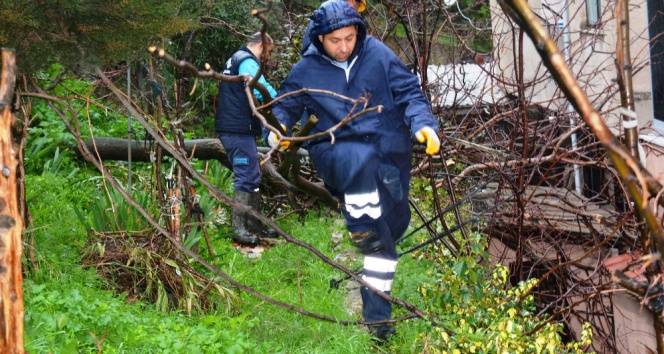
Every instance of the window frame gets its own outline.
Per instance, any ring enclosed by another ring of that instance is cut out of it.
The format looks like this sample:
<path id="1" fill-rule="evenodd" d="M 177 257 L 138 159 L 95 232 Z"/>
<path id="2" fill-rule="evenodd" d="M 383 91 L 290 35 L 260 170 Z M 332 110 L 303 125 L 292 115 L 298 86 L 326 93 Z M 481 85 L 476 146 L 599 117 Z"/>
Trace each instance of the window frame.
<path id="1" fill-rule="evenodd" d="M 598 26 L 601 22 L 601 11 L 602 7 L 601 0 L 586 0 L 586 12 L 587 24 L 589 27 L 593 27 Z"/>

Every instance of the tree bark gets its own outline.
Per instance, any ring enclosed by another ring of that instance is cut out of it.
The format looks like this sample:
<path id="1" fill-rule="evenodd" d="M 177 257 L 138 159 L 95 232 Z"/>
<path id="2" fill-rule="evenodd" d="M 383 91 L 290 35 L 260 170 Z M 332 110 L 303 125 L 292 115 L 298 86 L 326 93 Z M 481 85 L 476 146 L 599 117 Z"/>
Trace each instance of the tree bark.
<path id="1" fill-rule="evenodd" d="M 18 159 L 12 143 L 12 125 L 15 121 L 11 108 L 12 99 L 17 69 L 13 50 L 2 49 L 2 56 L 3 69 L 0 84 L 0 112 L 3 116 L 0 125 L 0 269 L 0 353 L 24 353 L 24 308 L 22 288 L 21 253 L 23 224 L 18 203 L 17 177 Z"/>
<path id="2" fill-rule="evenodd" d="M 339 202 L 320 184 L 310 182 L 300 178 L 293 181 L 283 177 L 271 162 L 268 161 L 260 166 L 266 183 L 272 187 L 290 193 L 301 191 L 317 197 L 322 202 L 335 208 Z M 195 139 L 184 141 L 184 148 L 188 157 L 203 160 L 217 160 L 230 169 L 231 167 L 224 149 L 218 139 Z M 85 142 L 87 148 L 101 160 L 127 161 L 128 155 L 127 149 L 129 145 L 126 139 L 116 138 L 95 138 Z M 153 151 L 156 146 L 153 141 L 138 141 L 134 140 L 131 144 L 131 157 L 133 162 L 150 162 L 154 155 Z M 296 153 L 300 156 L 308 156 L 308 152 L 300 148 Z M 266 147 L 258 147 L 258 153 L 267 153 L 270 149 Z M 163 149 L 163 156 L 171 156 L 167 149 Z"/>
<path id="3" fill-rule="evenodd" d="M 128 161 L 128 143 L 126 139 L 116 138 L 94 138 L 86 141 L 86 146 L 102 160 Z M 219 160 L 226 165 L 228 161 L 225 152 L 218 139 L 197 139 L 185 141 L 185 148 L 187 156 L 203 160 Z M 150 162 L 156 159 L 155 150 L 157 145 L 151 140 L 133 140 L 131 143 L 131 155 L 132 161 L 145 162 Z M 163 152 L 166 156 L 170 156 L 167 152 Z"/>
<path id="4" fill-rule="evenodd" d="M 86 141 L 86 146 L 103 160 L 109 160 L 126 161 L 128 157 L 128 143 L 126 139 L 100 137 Z M 218 160 L 228 166 L 228 160 L 224 149 L 218 139 L 194 139 L 192 140 L 186 140 L 184 146 L 188 157 L 191 157 L 202 160 Z M 131 146 L 131 153 L 132 161 L 149 162 L 151 153 L 156 146 L 154 142 L 150 140 L 141 141 L 133 140 Z M 266 147 L 258 147 L 259 153 L 266 153 L 270 149 Z M 307 155 L 306 150 L 299 150 L 298 155 Z M 165 151 L 165 156 L 171 156 Z"/>

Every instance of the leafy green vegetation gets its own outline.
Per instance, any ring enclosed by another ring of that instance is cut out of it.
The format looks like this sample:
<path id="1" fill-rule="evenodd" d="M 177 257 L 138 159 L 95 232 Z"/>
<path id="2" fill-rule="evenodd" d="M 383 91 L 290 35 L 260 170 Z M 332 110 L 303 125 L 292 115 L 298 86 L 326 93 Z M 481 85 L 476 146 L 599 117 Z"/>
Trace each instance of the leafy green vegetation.
<path id="1" fill-rule="evenodd" d="M 169 36 L 184 32 L 197 26 L 195 19 L 198 12 L 185 12 L 180 1 L 145 0 L 115 1 L 92 0 L 88 1 L 37 1 L 15 0 L 4 1 L 0 10 L 0 16 L 4 19 L 4 24 L 0 30 L 0 45 L 4 47 L 17 48 L 22 61 L 21 69 L 31 71 L 41 69 L 52 62 L 57 61 L 68 67 L 86 70 L 95 64 L 122 62 L 145 54 L 144 48 L 152 41 L 159 41 Z"/>
<path id="2" fill-rule="evenodd" d="M 319 353 L 422 352 L 425 348 L 431 352 L 448 353 L 491 353 L 521 348 L 524 353 L 573 353 L 585 343 L 561 344 L 559 325 L 547 324 L 532 334 L 524 334 L 544 321 L 532 316 L 532 298 L 521 301 L 519 295 L 532 284 L 527 282 L 513 289 L 506 284 L 507 270 L 501 266 L 493 270 L 475 263 L 475 257 L 484 255 L 485 240 L 477 233 L 469 243 L 474 254 L 458 259 L 431 251 L 419 251 L 401 258 L 392 294 L 440 318 L 439 323 L 457 333 L 455 337 L 419 318 L 396 324 L 397 334 L 387 345 L 376 347 L 364 329 L 355 325 L 345 326 L 312 318 L 273 305 L 241 291 L 233 312 L 228 313 L 220 309 L 189 316 L 185 311 L 160 311 L 157 304 L 140 301 L 132 294 L 108 291 L 107 280 L 99 277 L 97 270 L 81 268 L 80 260 L 88 235 L 83 224 L 77 221 L 75 209 L 92 217 L 111 217 L 96 214 L 89 198 L 97 194 L 99 180 L 85 176 L 94 174 L 84 167 L 76 179 L 49 173 L 28 178 L 28 199 L 36 223 L 27 233 L 27 238 L 34 238 L 36 268 L 26 260 L 29 271 L 24 284 L 26 311 L 26 350 L 36 353 L 94 353 L 100 348 L 106 353 Z M 330 279 L 340 279 L 344 274 L 331 268 L 309 252 L 294 245 L 280 243 L 267 250 L 258 258 L 251 259 L 236 250 L 224 234 L 224 222 L 212 237 L 216 257 L 211 257 L 203 250 L 199 253 L 231 277 L 270 297 L 304 310 L 343 320 L 360 320 L 359 313 L 348 308 L 346 302 L 348 281 L 342 282 L 339 289 L 330 289 Z M 322 210 L 312 210 L 303 222 L 295 217 L 280 220 L 281 227 L 295 237 L 317 248 L 329 258 L 354 249 L 346 237 L 337 245 L 330 240 L 332 233 L 345 233 L 341 216 Z M 340 262 L 352 270 L 362 264 L 356 257 Z M 417 233 L 401 246 L 410 247 L 424 238 Z M 395 308 L 395 317 L 406 314 L 405 309 Z M 216 203 L 208 200 L 206 208 Z"/>
<path id="3" fill-rule="evenodd" d="M 472 249 L 472 255 L 455 258 L 441 257 L 433 263 L 429 274 L 438 279 L 433 283 L 425 283 L 418 289 L 431 309 L 444 319 L 444 326 L 458 335 L 452 336 L 447 332 L 438 328 L 425 334 L 425 341 L 431 344 L 432 352 L 439 353 L 580 353 L 591 344 L 592 336 L 588 329 L 584 329 L 582 340 L 565 346 L 561 342 L 562 327 L 558 324 L 542 322 L 547 319 L 534 317 L 534 299 L 532 295 L 526 295 L 536 282 L 536 278 L 520 283 L 512 289 L 509 285 L 509 271 L 506 267 L 499 265 L 492 270 L 475 262 L 478 255 L 487 260 L 486 241 L 482 235 L 475 234 L 469 244 Z"/>
<path id="4" fill-rule="evenodd" d="M 125 296 L 117 296 L 108 291 L 99 290 L 100 284 L 93 271 L 79 270 L 70 274 L 78 284 L 68 281 L 50 281 L 38 284 L 28 279 L 24 284 L 26 303 L 26 350 L 35 353 L 97 353 L 100 348 L 105 353 L 230 353 L 267 352 L 271 349 L 277 349 L 271 344 L 250 338 L 250 330 L 260 322 L 258 318 L 248 318 L 246 314 L 233 317 L 216 314 L 210 314 L 196 318 L 185 316 L 178 312 L 166 313 L 158 311 L 152 306 L 141 303 L 127 303 Z"/>

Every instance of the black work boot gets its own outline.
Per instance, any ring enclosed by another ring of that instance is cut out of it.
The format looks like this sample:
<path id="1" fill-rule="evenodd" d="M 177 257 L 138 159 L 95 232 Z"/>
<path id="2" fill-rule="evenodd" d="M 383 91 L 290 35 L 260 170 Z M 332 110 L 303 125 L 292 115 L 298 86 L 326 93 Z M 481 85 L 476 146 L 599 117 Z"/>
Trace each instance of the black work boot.
<path id="1" fill-rule="evenodd" d="M 242 244 L 255 245 L 259 243 L 259 239 L 257 235 L 253 233 L 251 228 L 253 224 L 251 220 L 256 220 L 249 213 L 236 208 L 231 208 L 231 225 L 235 230 L 232 239 L 236 242 Z M 255 208 L 250 204 L 255 194 L 260 198 L 258 193 L 251 193 L 239 191 L 235 191 L 233 199 L 236 203 Z"/>
<path id="2" fill-rule="evenodd" d="M 261 221 L 253 216 L 249 215 L 246 227 L 249 233 L 256 235 L 260 238 L 276 238 L 279 236 L 274 230 L 270 229 L 266 229 Z M 248 199 L 246 204 L 256 211 L 260 211 L 260 192 L 256 191 L 258 192 L 253 193 L 249 193 Z"/>
<path id="3" fill-rule="evenodd" d="M 262 222 L 256 218 L 251 215 L 247 215 L 246 223 L 246 227 L 249 232 L 256 235 L 260 235 L 264 228 Z M 260 212 L 260 192 L 256 191 L 258 192 L 252 193 L 246 193 L 246 198 L 243 204 L 244 204 L 250 207 L 254 210 Z"/>
<path id="4" fill-rule="evenodd" d="M 384 344 L 388 342 L 390 336 L 394 335 L 397 332 L 394 328 L 387 324 L 382 324 L 375 327 L 371 327 L 369 330 L 370 334 L 374 337 L 373 339 L 376 343 L 380 345 Z"/>

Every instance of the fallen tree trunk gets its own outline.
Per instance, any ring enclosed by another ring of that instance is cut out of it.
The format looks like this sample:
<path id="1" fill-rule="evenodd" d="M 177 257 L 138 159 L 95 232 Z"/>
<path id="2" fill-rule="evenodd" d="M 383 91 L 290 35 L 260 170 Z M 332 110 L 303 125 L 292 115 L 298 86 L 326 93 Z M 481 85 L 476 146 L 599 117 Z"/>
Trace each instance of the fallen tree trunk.
<path id="1" fill-rule="evenodd" d="M 101 160 L 108 160 L 127 161 L 128 157 L 128 143 L 127 139 L 115 138 L 99 137 L 85 141 L 87 148 L 96 153 Z M 227 157 L 224 149 L 218 139 L 194 139 L 185 141 L 184 147 L 188 157 L 204 160 L 218 160 L 225 165 L 229 166 Z M 151 162 L 151 157 L 156 146 L 153 140 L 132 140 L 131 145 L 131 157 L 132 161 L 145 162 Z M 267 153 L 270 149 L 266 147 L 258 147 L 259 153 Z M 309 154 L 304 150 L 300 149 L 297 154 L 305 156 Z M 164 149 L 163 156 L 170 156 L 169 152 Z"/>
<path id="2" fill-rule="evenodd" d="M 265 183 L 276 189 L 289 193 L 293 193 L 298 191 L 308 193 L 316 197 L 324 203 L 334 207 L 338 206 L 338 201 L 326 191 L 321 183 L 315 183 L 301 179 L 294 184 L 283 177 L 277 172 L 275 166 L 269 160 L 260 166 Z M 218 139 L 194 139 L 185 141 L 184 146 L 187 157 L 202 160 L 218 160 L 230 170 L 231 166 L 223 147 Z M 102 137 L 87 140 L 84 145 L 101 160 L 128 161 L 128 139 Z M 156 143 L 152 140 L 131 140 L 131 161 L 136 162 L 153 162 Z M 258 147 L 259 154 L 267 153 L 270 149 L 266 147 Z M 296 153 L 301 156 L 308 156 L 308 152 L 300 148 Z M 167 149 L 162 149 L 162 156 L 171 156 Z"/>

